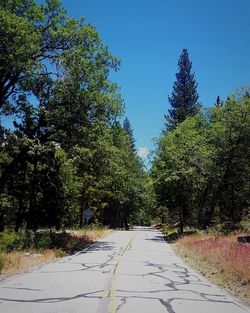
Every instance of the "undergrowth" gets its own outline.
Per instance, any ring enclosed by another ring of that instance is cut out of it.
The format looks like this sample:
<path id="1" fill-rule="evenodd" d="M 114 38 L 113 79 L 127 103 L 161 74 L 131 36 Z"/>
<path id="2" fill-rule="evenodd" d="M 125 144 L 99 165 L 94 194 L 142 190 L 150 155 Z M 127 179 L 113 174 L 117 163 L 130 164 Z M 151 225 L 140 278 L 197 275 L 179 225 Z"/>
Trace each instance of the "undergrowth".
<path id="1" fill-rule="evenodd" d="M 200 233 L 189 236 L 185 236 L 179 239 L 176 243 L 176 247 L 181 256 L 185 258 L 190 264 L 194 266 L 206 276 L 219 285 L 227 288 L 233 290 L 233 293 L 244 298 L 248 302 L 250 302 L 250 269 L 249 265 L 250 255 L 250 244 L 248 243 L 242 244 L 237 242 L 237 238 L 238 234 L 234 234 L 226 236 Z"/>
<path id="2" fill-rule="evenodd" d="M 83 249 L 89 244 L 102 237 L 107 231 L 107 229 L 99 226 L 90 226 L 84 229 L 78 229 L 58 232 L 49 230 L 42 230 L 35 232 L 23 230 L 17 233 L 13 231 L 0 232 L 0 273 L 4 272 L 5 273 L 12 270 L 15 271 L 44 262 L 68 255 Z"/>

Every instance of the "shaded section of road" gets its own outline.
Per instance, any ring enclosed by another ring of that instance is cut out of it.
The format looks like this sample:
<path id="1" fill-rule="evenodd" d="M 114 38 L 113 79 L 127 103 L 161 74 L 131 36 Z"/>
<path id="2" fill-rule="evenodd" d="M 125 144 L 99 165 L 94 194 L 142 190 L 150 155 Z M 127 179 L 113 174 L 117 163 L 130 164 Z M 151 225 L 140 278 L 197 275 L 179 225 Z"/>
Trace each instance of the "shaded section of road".
<path id="1" fill-rule="evenodd" d="M 248 308 L 244 306 L 218 288 L 212 285 L 206 280 L 184 264 L 173 252 L 170 245 L 165 243 L 160 232 L 152 228 L 135 228 L 134 231 L 122 231 L 113 233 L 87 249 L 73 256 L 62 259 L 58 262 L 45 265 L 21 275 L 2 281 L 0 285 L 0 312 L 9 313 L 59 313 L 109 313 L 131 313 L 135 312 L 166 313 L 201 313 L 242 313 L 250 312 Z"/>

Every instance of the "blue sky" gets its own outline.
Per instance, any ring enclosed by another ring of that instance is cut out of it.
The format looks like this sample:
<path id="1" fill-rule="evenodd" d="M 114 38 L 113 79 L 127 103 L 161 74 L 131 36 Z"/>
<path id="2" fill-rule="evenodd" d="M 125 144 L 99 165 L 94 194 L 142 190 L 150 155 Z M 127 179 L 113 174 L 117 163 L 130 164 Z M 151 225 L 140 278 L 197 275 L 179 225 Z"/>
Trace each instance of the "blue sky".
<path id="1" fill-rule="evenodd" d="M 64 0 L 63 5 L 68 11 L 68 15 L 76 17 L 84 16 L 88 22 L 95 26 L 103 41 L 114 55 L 121 59 L 121 66 L 120 71 L 112 74 L 110 78 L 121 86 L 121 92 L 126 104 L 126 113 L 133 127 L 137 146 L 152 149 L 153 145 L 152 139 L 159 135 L 164 124 L 164 116 L 167 112 L 169 107 L 167 96 L 171 94 L 179 56 L 183 48 L 187 48 L 193 64 L 193 68 L 198 85 L 199 101 L 204 105 L 211 106 L 215 101 L 218 94 L 223 99 L 238 88 L 242 86 L 250 85 L 250 0 L 122 0 Z"/>

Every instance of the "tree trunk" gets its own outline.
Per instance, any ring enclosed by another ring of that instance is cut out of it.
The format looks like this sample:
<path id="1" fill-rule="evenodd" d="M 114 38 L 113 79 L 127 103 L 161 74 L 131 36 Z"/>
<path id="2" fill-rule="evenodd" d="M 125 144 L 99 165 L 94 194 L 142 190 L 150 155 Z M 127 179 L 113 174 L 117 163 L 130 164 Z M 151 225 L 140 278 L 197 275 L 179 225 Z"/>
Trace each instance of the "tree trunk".
<path id="1" fill-rule="evenodd" d="M 81 201 L 79 213 L 80 214 L 79 219 L 79 227 L 82 228 L 83 226 L 83 212 L 86 206 L 85 191 L 85 187 L 84 182 L 82 186 Z"/>
<path id="2" fill-rule="evenodd" d="M 3 208 L 0 208 L 1 212 L 0 210 L 0 232 L 3 232 L 4 230 L 4 215 L 2 209 Z"/>
<path id="3" fill-rule="evenodd" d="M 179 228 L 180 234 L 183 234 L 183 227 L 184 229 L 183 224 L 183 211 L 181 207 L 179 207 L 178 211 L 179 209 Z"/>
<path id="4" fill-rule="evenodd" d="M 22 225 L 23 219 L 23 207 L 21 202 L 23 201 L 20 201 L 19 204 L 19 206 L 16 218 L 15 225 L 15 232 L 18 232 L 21 225 Z"/>
<path id="5" fill-rule="evenodd" d="M 125 230 L 129 230 L 129 226 L 127 221 L 127 217 L 125 215 L 124 220 L 124 222 Z"/>
<path id="6" fill-rule="evenodd" d="M 81 206 L 79 212 L 79 227 L 82 228 L 83 226 L 83 214 L 84 208 L 85 207 Z"/>
<path id="7" fill-rule="evenodd" d="M 29 196 L 29 205 L 27 208 L 27 227 L 34 230 L 38 228 L 39 226 L 37 219 L 37 209 L 36 193 L 38 181 L 37 172 L 37 162 L 38 164 L 37 155 L 37 149 L 35 149 L 35 155 L 32 181 Z"/>

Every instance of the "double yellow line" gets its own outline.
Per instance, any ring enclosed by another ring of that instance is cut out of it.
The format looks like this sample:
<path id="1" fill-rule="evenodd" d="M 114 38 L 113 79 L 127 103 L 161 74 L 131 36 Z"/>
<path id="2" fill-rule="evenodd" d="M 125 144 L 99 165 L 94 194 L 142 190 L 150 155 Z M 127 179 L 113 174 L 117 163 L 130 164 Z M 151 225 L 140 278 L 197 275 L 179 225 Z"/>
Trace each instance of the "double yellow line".
<path id="1" fill-rule="evenodd" d="M 118 272 L 119 265 L 122 257 L 131 246 L 133 241 L 135 237 L 135 235 L 133 235 L 126 246 L 125 247 L 118 255 L 117 261 L 116 261 L 113 272 L 111 288 L 109 290 L 105 290 L 103 293 L 103 298 L 110 298 L 110 301 L 108 307 L 110 313 L 116 313 L 116 279 Z"/>

